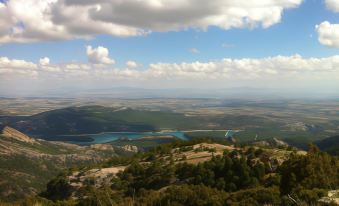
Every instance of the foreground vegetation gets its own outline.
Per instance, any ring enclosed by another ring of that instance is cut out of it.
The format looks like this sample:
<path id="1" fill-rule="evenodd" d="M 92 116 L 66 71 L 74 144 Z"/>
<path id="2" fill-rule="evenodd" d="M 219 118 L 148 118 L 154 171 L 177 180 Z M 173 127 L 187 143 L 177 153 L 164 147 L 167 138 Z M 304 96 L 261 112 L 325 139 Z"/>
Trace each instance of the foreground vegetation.
<path id="1" fill-rule="evenodd" d="M 49 180 L 67 168 L 77 166 L 92 165 L 98 162 L 101 162 L 117 154 L 118 151 L 111 148 L 104 149 L 78 146 L 74 145 L 32 139 L 32 142 L 25 142 L 18 139 L 0 134 L 0 200 L 13 201 L 24 198 L 26 196 L 32 194 L 36 194 L 44 190 Z"/>
<path id="2" fill-rule="evenodd" d="M 335 203 L 321 203 L 317 200 L 327 195 L 327 191 L 339 188 L 339 159 L 322 152 L 312 145 L 306 156 L 294 151 L 286 151 L 289 155 L 287 160 L 279 163 L 277 159 L 270 157 L 268 152 L 273 149 L 246 146 L 236 148 L 232 150 L 226 150 L 221 154 L 215 149 L 199 147 L 194 147 L 200 142 L 196 141 L 191 142 L 177 142 L 160 146 L 147 153 L 140 153 L 132 157 L 116 157 L 105 163 L 96 166 L 97 168 L 119 166 L 125 165 L 126 169 L 120 172 L 108 182 L 98 185 L 94 179 L 86 179 L 82 187 L 74 189 L 68 177 L 73 174 L 75 170 L 70 170 L 58 176 L 48 183 L 46 191 L 36 197 L 29 198 L 22 204 L 27 205 L 38 203 L 45 205 L 154 205 L 179 205 L 268 205 L 331 205 Z M 177 154 L 183 154 L 187 151 L 199 153 L 202 149 L 211 154 L 211 159 L 195 164 L 190 164 L 185 161 L 186 157 L 182 155 L 180 160 Z M 82 173 L 91 168 L 83 168 Z"/>

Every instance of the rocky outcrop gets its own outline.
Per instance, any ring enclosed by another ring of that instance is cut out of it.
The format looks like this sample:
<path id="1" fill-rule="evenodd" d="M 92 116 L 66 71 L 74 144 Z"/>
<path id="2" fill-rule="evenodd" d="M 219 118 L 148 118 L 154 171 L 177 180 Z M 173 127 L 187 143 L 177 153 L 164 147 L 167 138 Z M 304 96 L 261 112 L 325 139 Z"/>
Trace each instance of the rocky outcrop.
<path id="1" fill-rule="evenodd" d="M 302 122 L 297 122 L 295 123 L 287 124 L 286 126 L 289 130 L 294 132 L 299 131 L 306 131 L 314 133 L 319 132 L 324 130 L 324 128 L 318 125 L 313 124 L 309 124 Z"/>
<path id="2" fill-rule="evenodd" d="M 273 139 L 269 139 L 260 141 L 253 142 L 253 145 L 262 146 L 266 146 L 277 147 L 281 146 L 282 147 L 287 147 L 289 146 L 288 143 L 285 142 L 276 138 L 271 138 Z"/>
<path id="3" fill-rule="evenodd" d="M 95 145 L 91 145 L 90 148 L 99 150 L 106 151 L 104 150 L 114 151 L 114 149 L 112 145 L 108 144 L 93 144 Z"/>
<path id="4" fill-rule="evenodd" d="M 339 205 L 339 190 L 333 190 L 328 192 L 328 196 L 327 197 L 323 197 L 319 200 L 318 201 L 322 203 L 329 204 L 334 204 Z"/>
<path id="5" fill-rule="evenodd" d="M 24 134 L 13 128 L 6 126 L 2 131 L 2 135 L 5 137 L 10 138 L 23 142 L 30 143 L 32 144 L 37 143 L 34 139 Z"/>
<path id="6" fill-rule="evenodd" d="M 272 142 L 273 146 L 283 146 L 288 147 L 289 146 L 288 143 L 285 142 L 276 138 L 273 138 L 273 144 Z"/>
<path id="7" fill-rule="evenodd" d="M 129 152 L 137 153 L 139 150 L 137 146 L 131 145 L 124 145 L 126 146 L 122 146 L 121 148 L 126 151 Z"/>
<path id="8" fill-rule="evenodd" d="M 111 180 L 115 177 L 117 173 L 125 170 L 126 166 L 116 166 L 116 167 L 93 169 L 87 171 L 79 172 L 75 172 L 70 176 L 68 176 L 69 183 L 74 189 L 78 189 L 84 186 L 86 186 L 86 182 L 88 182 L 88 180 L 92 180 L 95 187 L 101 187 L 110 183 L 111 183 Z"/>

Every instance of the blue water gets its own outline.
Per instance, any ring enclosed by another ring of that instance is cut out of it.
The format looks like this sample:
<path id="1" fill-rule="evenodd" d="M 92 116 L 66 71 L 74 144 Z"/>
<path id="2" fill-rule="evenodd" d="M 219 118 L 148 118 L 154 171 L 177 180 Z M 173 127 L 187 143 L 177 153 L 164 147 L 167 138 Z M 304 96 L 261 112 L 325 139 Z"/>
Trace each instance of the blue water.
<path id="1" fill-rule="evenodd" d="M 159 136 L 170 135 L 182 140 L 188 140 L 184 133 L 179 131 L 174 131 L 176 132 L 161 132 L 133 133 L 104 133 L 89 135 L 82 135 L 88 137 L 89 137 L 93 139 L 93 141 L 89 142 L 83 142 L 73 141 L 69 143 L 72 143 L 84 145 L 98 144 L 102 144 L 114 141 L 120 139 L 125 139 L 134 140 L 139 139 L 146 136 Z"/>

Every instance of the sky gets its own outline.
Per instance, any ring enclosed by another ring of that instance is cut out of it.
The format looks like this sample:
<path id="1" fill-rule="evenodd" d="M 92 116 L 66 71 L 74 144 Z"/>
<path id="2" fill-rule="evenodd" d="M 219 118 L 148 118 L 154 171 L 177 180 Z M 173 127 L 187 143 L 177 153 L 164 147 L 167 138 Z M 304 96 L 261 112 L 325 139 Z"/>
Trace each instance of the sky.
<path id="1" fill-rule="evenodd" d="M 241 88 L 258 88 L 287 93 L 295 91 L 304 92 L 309 91 L 335 93 L 339 88 L 339 0 L 216 0 L 212 1 L 198 0 L 9 0 L 0 0 L 0 95 L 32 94 L 37 95 L 43 91 L 101 89 L 120 87 L 132 87 L 158 89 L 173 88 L 206 89 Z"/>

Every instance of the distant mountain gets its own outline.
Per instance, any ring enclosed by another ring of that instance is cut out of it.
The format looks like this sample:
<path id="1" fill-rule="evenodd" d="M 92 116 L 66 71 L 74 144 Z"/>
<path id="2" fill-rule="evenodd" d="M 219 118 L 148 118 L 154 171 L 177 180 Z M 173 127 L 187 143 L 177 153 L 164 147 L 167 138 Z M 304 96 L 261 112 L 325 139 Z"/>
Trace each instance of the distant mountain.
<path id="1" fill-rule="evenodd" d="M 14 92 L 11 90 L 1 91 L 0 94 L 1 98 L 24 97 L 47 97 L 51 98 L 55 97 L 70 98 L 89 98 L 87 97 L 104 98 L 110 97 L 117 98 L 127 98 L 131 99 L 138 98 L 223 98 L 230 99 L 228 98 L 251 99 L 256 98 L 265 99 L 273 99 L 277 98 L 281 99 L 302 98 L 338 98 L 337 90 L 329 91 L 324 91 L 318 92 L 313 90 L 301 89 L 297 89 L 285 91 L 279 90 L 279 91 L 275 88 L 253 87 L 239 87 L 217 88 L 190 88 L 186 87 L 178 88 L 153 88 L 131 87 L 109 87 L 85 88 L 83 86 L 76 87 L 43 88 L 33 90 L 28 90 L 25 88 L 18 89 Z"/>
<path id="2" fill-rule="evenodd" d="M 45 188 L 45 184 L 49 181 L 49 179 L 68 167 L 83 166 L 100 162 L 106 160 L 111 157 L 116 155 L 115 147 L 109 145 L 85 147 L 57 142 L 50 142 L 32 138 L 10 127 L 5 127 L 0 134 L 0 200 L 16 200 L 30 194 L 36 194 Z"/>
<path id="3" fill-rule="evenodd" d="M 82 107 L 72 107 L 54 110 L 26 117 L 3 117 L 0 122 L 5 125 L 9 125 L 29 135 L 36 136 L 51 137 L 59 135 L 84 134 L 91 134 L 103 132 L 150 132 L 169 128 L 173 129 L 190 128 L 191 125 L 198 126 L 198 121 L 193 118 L 187 117 L 183 114 L 170 112 L 154 111 L 138 110 L 126 108 L 113 108 L 98 106 L 84 106 Z"/>
<path id="4" fill-rule="evenodd" d="M 339 135 L 331 137 L 330 137 L 320 141 L 315 142 L 315 143 L 321 150 L 329 152 L 330 154 L 337 155 L 339 156 Z"/>

